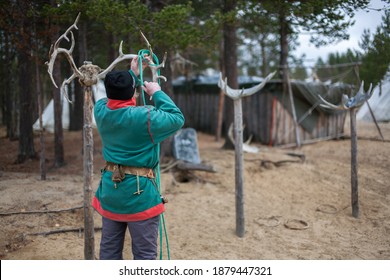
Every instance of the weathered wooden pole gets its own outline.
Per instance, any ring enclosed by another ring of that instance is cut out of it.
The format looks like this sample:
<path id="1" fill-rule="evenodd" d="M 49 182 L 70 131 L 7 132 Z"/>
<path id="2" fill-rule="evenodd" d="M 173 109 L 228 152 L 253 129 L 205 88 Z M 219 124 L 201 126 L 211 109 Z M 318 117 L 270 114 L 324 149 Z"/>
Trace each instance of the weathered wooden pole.
<path id="1" fill-rule="evenodd" d="M 293 95 L 290 78 L 289 77 L 288 69 L 287 68 L 285 72 L 286 78 L 288 91 L 291 107 L 294 125 L 296 142 L 297 147 L 301 147 L 301 143 L 299 135 L 299 131 L 296 114 L 295 105 Z"/>
<path id="2" fill-rule="evenodd" d="M 83 154 L 84 176 L 84 186 L 83 190 L 84 202 L 84 256 L 85 260 L 95 260 L 95 247 L 93 209 L 91 203 L 93 196 L 92 179 L 93 181 L 93 155 L 94 143 L 93 138 L 92 115 L 93 106 L 92 95 L 92 85 L 97 84 L 97 77 L 101 69 L 97 66 L 88 61 L 85 61 L 83 66 L 79 69 L 83 76 L 80 82 L 84 87 L 84 93 L 83 138 Z"/>
<path id="3" fill-rule="evenodd" d="M 232 99 L 234 103 L 234 130 L 235 160 L 235 193 L 236 215 L 236 234 L 240 237 L 244 237 L 245 233 L 244 199 L 244 191 L 243 158 L 243 125 L 242 102 L 243 97 L 252 95 L 260 91 L 265 85 L 274 76 L 276 72 L 273 72 L 266 77 L 261 83 L 251 88 L 239 90 L 237 89 L 231 89 L 227 84 L 227 80 L 223 81 L 221 73 L 218 85 L 224 93 Z"/>
<path id="4" fill-rule="evenodd" d="M 350 118 L 351 140 L 351 198 L 352 212 L 352 216 L 356 218 L 359 218 L 359 211 L 358 188 L 358 174 L 357 151 L 357 142 L 356 119 L 356 109 L 357 108 L 353 107 L 349 110 L 350 112 Z"/>
<path id="5" fill-rule="evenodd" d="M 221 90 L 219 94 L 218 109 L 217 114 L 217 118 L 216 137 L 216 141 L 220 141 L 221 137 L 222 130 L 223 116 L 224 105 L 225 99 L 225 95 L 222 90 Z"/>
<path id="6" fill-rule="evenodd" d="M 244 192 L 243 188 L 244 182 L 243 169 L 243 128 L 242 105 L 242 98 L 234 99 L 234 128 L 235 150 L 235 186 L 236 208 L 236 234 L 240 237 L 244 237 L 245 231 L 244 203 Z"/>
<path id="7" fill-rule="evenodd" d="M 377 121 L 375 116 L 369 103 L 367 99 L 365 102 L 366 102 L 367 106 L 372 117 L 377 129 L 382 140 L 384 140 L 384 138 L 380 128 Z"/>
<path id="8" fill-rule="evenodd" d="M 93 148 L 94 144 L 93 140 L 92 119 L 92 110 L 93 106 L 92 99 L 92 90 L 91 86 L 87 86 L 84 90 L 84 115 L 83 138 L 83 151 L 84 173 L 84 244 L 84 256 L 86 260 L 95 260 L 95 252 L 94 223 L 93 214 L 94 210 L 91 204 L 93 193 L 92 185 L 93 167 Z"/>
<path id="9" fill-rule="evenodd" d="M 328 109 L 336 110 L 341 111 L 349 110 L 350 116 L 351 143 L 351 194 L 352 216 L 358 219 L 359 215 L 358 185 L 358 174 L 357 152 L 358 152 L 357 145 L 356 118 L 356 113 L 358 108 L 364 104 L 372 95 L 372 83 L 366 93 L 364 90 L 364 81 L 362 81 L 360 88 L 354 96 L 349 98 L 347 95 L 343 95 L 341 105 L 335 105 L 330 103 L 321 97 L 320 95 L 318 96 L 324 103 L 319 105 Z"/>

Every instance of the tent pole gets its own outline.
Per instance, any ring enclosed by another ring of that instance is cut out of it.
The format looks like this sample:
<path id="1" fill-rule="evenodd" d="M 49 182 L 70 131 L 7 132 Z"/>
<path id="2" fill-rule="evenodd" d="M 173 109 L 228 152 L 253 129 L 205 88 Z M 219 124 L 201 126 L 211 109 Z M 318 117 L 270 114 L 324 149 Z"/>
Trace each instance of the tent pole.
<path id="1" fill-rule="evenodd" d="M 359 218 L 359 211 L 358 188 L 358 174 L 357 165 L 357 142 L 356 119 L 356 108 L 352 108 L 350 109 L 351 143 L 351 198 L 352 212 L 352 216 L 355 218 Z"/>
<path id="2" fill-rule="evenodd" d="M 377 129 L 379 133 L 382 140 L 384 140 L 384 138 L 380 128 L 378 124 L 375 116 L 372 110 L 370 105 L 369 104 L 368 100 L 365 101 L 369 109 L 371 115 L 373 119 Z"/>
<path id="3" fill-rule="evenodd" d="M 285 71 L 285 72 L 288 88 L 289 95 L 291 106 L 293 117 L 295 132 L 297 148 L 301 146 L 299 134 L 299 129 L 298 127 L 296 114 L 294 101 L 290 78 L 289 77 L 289 73 L 287 68 Z"/>

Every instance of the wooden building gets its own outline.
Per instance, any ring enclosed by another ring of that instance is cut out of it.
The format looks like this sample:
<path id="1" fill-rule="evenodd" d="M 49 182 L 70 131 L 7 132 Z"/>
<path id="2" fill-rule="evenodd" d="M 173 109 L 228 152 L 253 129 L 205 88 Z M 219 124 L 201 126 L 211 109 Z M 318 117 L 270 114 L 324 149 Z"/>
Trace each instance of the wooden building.
<path id="1" fill-rule="evenodd" d="M 296 144 L 296 135 L 291 103 L 288 94 L 283 94 L 283 86 L 281 80 L 272 80 L 258 93 L 252 95 L 242 99 L 243 109 L 243 120 L 245 127 L 244 134 L 253 136 L 253 141 L 266 145 L 278 146 Z M 343 93 L 348 95 L 350 87 L 343 85 L 333 85 L 327 86 L 321 83 L 308 83 L 301 81 L 292 81 L 293 100 L 297 118 L 300 143 L 304 144 L 317 139 L 329 139 L 338 138 L 343 135 L 346 113 L 342 111 L 336 112 L 328 111 L 320 106 L 321 102 L 318 95 L 335 104 L 339 104 Z M 186 117 L 185 126 L 210 134 L 216 134 L 218 116 L 218 107 L 220 92 L 216 82 L 212 83 L 205 83 L 193 81 L 174 84 L 174 98 L 176 103 Z M 248 88 L 254 86 L 259 81 L 246 83 L 240 83 L 240 88 Z M 223 121 L 224 132 L 231 124 L 226 124 L 224 116 Z"/>

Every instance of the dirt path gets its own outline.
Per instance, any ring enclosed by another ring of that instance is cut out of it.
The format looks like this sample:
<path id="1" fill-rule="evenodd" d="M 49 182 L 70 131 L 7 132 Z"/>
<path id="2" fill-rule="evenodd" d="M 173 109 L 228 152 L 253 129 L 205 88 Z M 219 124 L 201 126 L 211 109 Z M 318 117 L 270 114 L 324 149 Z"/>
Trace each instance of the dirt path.
<path id="1" fill-rule="evenodd" d="M 350 140 L 320 142 L 295 150 L 260 146 L 259 154 L 245 154 L 244 192 L 245 196 L 245 238 L 237 238 L 235 229 L 234 152 L 221 149 L 223 142 L 215 142 L 213 136 L 198 133 L 198 141 L 201 159 L 215 168 L 217 173 L 198 171 L 192 173 L 188 180 L 178 180 L 177 174 L 172 171 L 162 174 L 162 190 L 169 199 L 165 216 L 172 259 L 390 259 L 390 142 L 384 142 L 360 139 L 358 143 L 360 218 L 356 219 L 351 216 L 350 196 Z M 81 145 L 81 132 L 66 132 L 64 136 L 67 166 L 56 170 L 50 168 L 46 182 L 39 179 L 39 161 L 30 161 L 20 165 L 13 164 L 17 150 L 17 143 L 0 138 L 0 213 L 72 208 L 82 206 L 82 191 L 83 185 Z M 39 233 L 57 230 L 83 227 L 83 209 L 57 213 L 0 215 L 0 259 L 83 259 L 84 240 L 81 232 L 60 233 L 47 235 L 32 235 Z M 94 187 L 99 179 L 99 170 L 102 164 L 99 138 L 95 133 Z M 377 138 L 378 134 L 373 124 L 359 123 L 358 132 L 359 137 Z M 48 167 L 53 163 L 52 135 L 46 135 Z M 280 161 L 296 161 L 300 158 L 288 156 L 289 152 L 304 154 L 305 162 L 288 162 L 279 165 L 273 163 Z M 380 124 L 385 139 L 390 139 L 390 124 Z M 99 251 L 100 229 L 95 234 L 96 251 Z M 125 253 L 125 258 L 132 259 L 128 244 Z M 95 226 L 100 227 L 100 217 L 95 213 Z M 39 138 L 36 138 L 36 147 L 39 147 Z"/>

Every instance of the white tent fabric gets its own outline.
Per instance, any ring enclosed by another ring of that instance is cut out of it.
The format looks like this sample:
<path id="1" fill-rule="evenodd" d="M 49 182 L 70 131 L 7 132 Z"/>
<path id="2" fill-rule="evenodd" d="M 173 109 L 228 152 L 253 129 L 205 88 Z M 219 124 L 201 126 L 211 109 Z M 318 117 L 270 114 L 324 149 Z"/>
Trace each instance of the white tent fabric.
<path id="1" fill-rule="evenodd" d="M 382 82 L 382 88 L 380 89 L 379 85 L 374 88 L 372 97 L 368 101 L 371 108 L 375 117 L 378 122 L 386 122 L 390 121 L 390 78 Z M 372 122 L 373 120 L 372 116 L 366 103 L 359 109 L 359 110 L 356 116 L 357 120 Z"/>
<path id="2" fill-rule="evenodd" d="M 54 103 L 52 99 L 43 111 L 42 115 L 43 129 L 51 133 L 55 132 L 54 131 Z M 69 104 L 68 102 L 61 93 L 62 111 L 62 119 L 63 129 L 69 129 L 69 123 L 70 119 L 69 112 Z M 100 80 L 97 85 L 92 87 L 94 99 L 95 102 L 100 99 L 106 97 L 106 94 L 104 84 L 102 80 Z M 39 122 L 39 118 L 33 125 L 33 131 L 39 131 L 40 129 Z M 97 126 L 93 115 L 92 118 L 93 126 Z"/>

